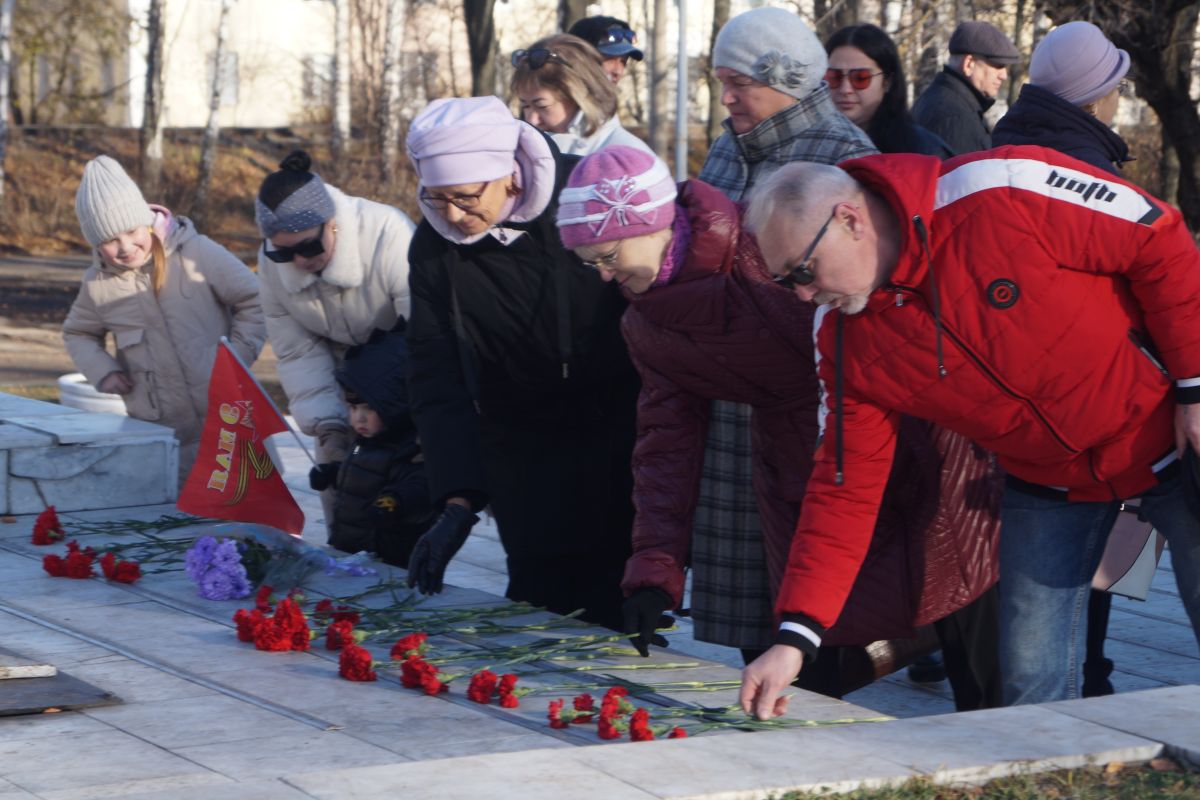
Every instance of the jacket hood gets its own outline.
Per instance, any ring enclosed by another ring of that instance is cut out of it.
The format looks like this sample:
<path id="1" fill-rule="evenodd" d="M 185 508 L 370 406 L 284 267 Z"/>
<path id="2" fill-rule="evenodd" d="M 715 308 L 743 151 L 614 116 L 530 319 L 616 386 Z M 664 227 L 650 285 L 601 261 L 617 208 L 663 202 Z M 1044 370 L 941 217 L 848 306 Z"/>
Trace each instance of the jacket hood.
<path id="1" fill-rule="evenodd" d="M 1027 83 L 1012 107 L 997 124 L 993 132 L 993 145 L 1041 145 L 1081 160 L 1098 168 L 1117 174 L 1115 166 L 1131 160 L 1128 145 L 1121 137 L 1091 114 L 1044 89 Z"/>
<path id="2" fill-rule="evenodd" d="M 938 157 L 913 154 L 883 154 L 845 161 L 840 166 L 869 190 L 883 197 L 898 217 L 901 240 L 896 268 L 887 283 L 894 285 L 914 286 L 924 280 L 928 267 L 915 220 L 919 217 L 927 231 L 936 202 L 937 183 L 943 163 Z M 879 300 L 891 302 L 880 289 L 872 297 L 872 304 Z"/>
<path id="3" fill-rule="evenodd" d="M 365 344 L 352 347 L 347 350 L 341 367 L 335 371 L 335 378 L 342 387 L 360 396 L 383 420 L 390 434 L 399 434 L 412 427 L 407 389 L 408 351 L 404 333 L 405 325 L 402 318 L 391 331 L 376 330 Z"/>

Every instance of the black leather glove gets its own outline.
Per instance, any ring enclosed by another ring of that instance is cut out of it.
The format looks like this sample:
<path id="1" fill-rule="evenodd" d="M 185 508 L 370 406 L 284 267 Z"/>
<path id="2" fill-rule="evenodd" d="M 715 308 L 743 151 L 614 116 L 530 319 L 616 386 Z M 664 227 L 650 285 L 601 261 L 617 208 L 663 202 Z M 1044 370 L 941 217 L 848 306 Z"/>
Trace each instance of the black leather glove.
<path id="1" fill-rule="evenodd" d="M 382 522 L 396 518 L 400 511 L 400 504 L 396 496 L 387 491 L 379 495 L 373 502 L 369 509 L 369 513 L 376 522 Z"/>
<path id="2" fill-rule="evenodd" d="M 637 590 L 623 602 L 624 629 L 626 633 L 635 635 L 631 637 L 631 642 L 642 657 L 648 657 L 650 644 L 661 647 L 669 645 L 666 638 L 656 632 L 656 628 L 672 628 L 675 621 L 673 617 L 664 613 L 674 605 L 670 597 L 663 591 L 656 588 L 644 587 Z"/>
<path id="3" fill-rule="evenodd" d="M 332 462 L 316 465 L 310 470 L 309 477 L 309 483 L 311 488 L 316 491 L 322 491 L 335 485 L 341 462 Z"/>
<path id="4" fill-rule="evenodd" d="M 468 507 L 454 503 L 448 503 L 435 523 L 417 542 L 409 559 L 407 584 L 410 588 L 415 587 L 423 594 L 436 594 L 442 590 L 445 569 L 452 558 L 462 546 L 478 518 Z"/>

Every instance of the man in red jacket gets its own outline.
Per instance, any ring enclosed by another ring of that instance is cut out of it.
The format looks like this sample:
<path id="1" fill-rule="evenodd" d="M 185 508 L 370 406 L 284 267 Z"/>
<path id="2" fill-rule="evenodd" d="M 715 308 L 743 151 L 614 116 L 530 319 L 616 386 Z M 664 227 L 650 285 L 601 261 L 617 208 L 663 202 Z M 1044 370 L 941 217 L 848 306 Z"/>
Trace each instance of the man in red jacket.
<path id="1" fill-rule="evenodd" d="M 801 641 L 818 636 L 837 619 L 865 552 L 891 462 L 900 414 L 926 418 L 995 452 L 1009 476 L 1003 505 L 1001 545 L 1001 666 L 1007 703 L 1043 702 L 1077 696 L 1079 613 L 1120 501 L 1140 497 L 1141 513 L 1168 538 L 1179 589 L 1194 629 L 1200 632 L 1200 517 L 1187 506 L 1178 457 L 1186 445 L 1200 447 L 1200 256 L 1178 212 L 1118 179 L 1043 147 L 1007 147 L 940 163 L 930 156 L 877 156 L 845 162 L 840 168 L 798 163 L 781 168 L 757 191 L 747 215 L 771 271 L 804 298 L 832 307 L 818 329 L 819 370 L 832 416 L 810 478 L 777 606 L 783 620 L 776 645 L 745 669 L 741 703 L 762 718 L 781 712 L 786 700 L 778 696 L 802 664 Z"/>

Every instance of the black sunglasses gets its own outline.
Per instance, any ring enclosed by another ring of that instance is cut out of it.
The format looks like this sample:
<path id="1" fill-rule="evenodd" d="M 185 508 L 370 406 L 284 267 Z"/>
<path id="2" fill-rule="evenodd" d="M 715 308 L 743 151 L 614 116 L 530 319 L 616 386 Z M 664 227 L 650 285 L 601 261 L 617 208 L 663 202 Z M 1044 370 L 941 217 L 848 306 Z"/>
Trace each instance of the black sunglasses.
<path id="1" fill-rule="evenodd" d="M 264 240 L 264 255 L 270 260 L 276 263 L 288 263 L 293 261 L 296 256 L 307 258 L 313 258 L 326 252 L 322 242 L 325 224 L 322 223 L 316 236 L 289 247 L 278 247 L 274 249 L 267 249 L 270 244 L 269 240 Z"/>
<path id="2" fill-rule="evenodd" d="M 773 278 L 773 282 L 778 285 L 790 290 L 798 286 L 809 286 L 815 281 L 815 275 L 811 269 L 810 264 L 812 255 L 834 218 L 836 211 L 836 207 L 819 230 L 815 237 L 802 256 L 798 265 L 789 269 L 786 274 Z"/>
<path id="3" fill-rule="evenodd" d="M 636 43 L 636 34 L 630 29 L 619 26 L 613 26 L 606 30 L 604 38 L 594 44 L 598 45 L 613 44 L 623 41 L 631 43 Z"/>
<path id="4" fill-rule="evenodd" d="M 520 49 L 513 52 L 511 58 L 512 67 L 519 67 L 522 61 L 526 61 L 530 69 L 538 70 L 551 60 L 569 67 L 571 65 L 556 52 L 543 48 Z"/>

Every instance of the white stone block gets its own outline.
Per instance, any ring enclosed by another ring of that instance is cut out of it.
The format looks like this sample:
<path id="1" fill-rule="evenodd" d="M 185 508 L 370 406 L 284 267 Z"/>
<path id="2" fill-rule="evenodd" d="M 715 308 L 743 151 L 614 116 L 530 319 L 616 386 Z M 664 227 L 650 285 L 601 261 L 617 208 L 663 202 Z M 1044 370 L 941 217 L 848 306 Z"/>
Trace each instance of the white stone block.
<path id="1" fill-rule="evenodd" d="M 123 506 L 139 506 L 172 502 L 176 495 L 178 446 L 174 439 L 159 439 L 155 441 L 99 446 L 80 445 L 67 447 L 33 448 L 9 451 L 8 482 L 9 514 L 37 514 L 47 505 L 54 505 L 61 511 L 87 510 Z"/>
<path id="2" fill-rule="evenodd" d="M 52 435 L 6 422 L 0 421 L 0 450 L 4 450 L 27 447 L 49 446 L 54 444 L 56 440 Z"/>
<path id="3" fill-rule="evenodd" d="M 58 404 L 46 402 L 4 393 L 0 393 L 0 420 L 18 416 L 66 415 L 80 413 L 75 409 L 69 408 Z"/>
<path id="4" fill-rule="evenodd" d="M 61 444 L 75 444 L 97 442 L 121 442 L 143 440 L 148 438 L 173 437 L 173 432 L 170 428 L 126 417 L 109 414 L 89 412 L 76 412 L 71 414 L 36 416 L 8 416 L 5 421 L 33 430 L 51 434 Z"/>

